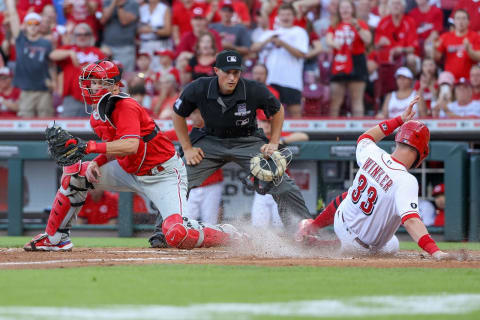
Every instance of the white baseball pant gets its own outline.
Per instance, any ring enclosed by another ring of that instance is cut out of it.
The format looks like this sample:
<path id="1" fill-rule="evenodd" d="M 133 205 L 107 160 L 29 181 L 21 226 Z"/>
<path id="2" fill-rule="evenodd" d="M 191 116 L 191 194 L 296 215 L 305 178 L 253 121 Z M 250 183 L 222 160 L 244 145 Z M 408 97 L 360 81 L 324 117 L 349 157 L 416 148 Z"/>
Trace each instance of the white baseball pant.
<path id="1" fill-rule="evenodd" d="M 251 213 L 251 217 L 252 225 L 256 227 L 269 227 L 282 228 L 283 224 L 279 215 L 278 210 L 278 206 L 271 194 L 262 195 L 255 192 Z"/>
<path id="2" fill-rule="evenodd" d="M 173 214 L 177 214 L 184 215 L 186 208 L 186 196 L 188 184 L 186 169 L 183 162 L 179 156 L 176 154 L 171 158 L 160 165 L 165 169 L 155 175 L 149 176 L 138 176 L 128 173 L 122 169 L 116 160 L 111 161 L 100 167 L 101 175 L 98 182 L 93 186 L 106 190 L 121 192 L 127 192 L 131 191 L 143 194 L 151 200 L 159 210 L 164 219 Z"/>
<path id="3" fill-rule="evenodd" d="M 219 183 L 191 189 L 187 202 L 187 210 L 186 214 L 184 215 L 190 219 L 198 220 L 205 223 L 214 224 L 218 223 L 220 205 L 223 188 L 223 183 L 219 182 Z"/>
<path id="4" fill-rule="evenodd" d="M 391 255 L 396 254 L 399 250 L 399 243 L 398 238 L 394 235 L 383 247 L 379 248 L 374 248 L 370 246 L 367 248 L 361 245 L 358 241 L 358 236 L 350 230 L 343 220 L 341 210 L 337 210 L 335 214 L 334 221 L 334 230 L 337 236 L 341 242 L 341 250 L 343 254 L 350 255 L 373 255 L 377 254 L 384 255 Z"/>

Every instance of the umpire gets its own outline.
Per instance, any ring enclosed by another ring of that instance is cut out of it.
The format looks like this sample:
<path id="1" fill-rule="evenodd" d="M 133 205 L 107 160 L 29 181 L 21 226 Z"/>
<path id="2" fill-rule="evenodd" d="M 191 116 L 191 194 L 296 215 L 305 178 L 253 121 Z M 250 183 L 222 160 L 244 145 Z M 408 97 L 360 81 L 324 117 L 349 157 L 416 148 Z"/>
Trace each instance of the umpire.
<path id="1" fill-rule="evenodd" d="M 187 85 L 174 106 L 173 124 L 184 152 L 184 160 L 187 165 L 187 171 L 189 183 L 189 189 L 200 186 L 204 180 L 216 170 L 232 160 L 250 172 L 250 159 L 260 151 L 268 156 L 278 149 L 279 141 L 284 119 L 284 108 L 264 84 L 241 78 L 242 58 L 238 52 L 230 50 L 224 50 L 217 55 L 214 70 L 217 76 L 200 78 Z M 278 205 L 280 216 L 287 229 L 295 228 L 300 219 L 309 218 L 310 215 L 300 191 L 291 178 L 285 175 L 281 184 L 269 190 Z M 186 118 L 198 107 L 205 122 L 205 127 L 188 136 Z M 262 130 L 257 127 L 256 114 L 258 108 L 263 110 L 267 116 L 272 118 L 271 138 L 269 142 Z"/>

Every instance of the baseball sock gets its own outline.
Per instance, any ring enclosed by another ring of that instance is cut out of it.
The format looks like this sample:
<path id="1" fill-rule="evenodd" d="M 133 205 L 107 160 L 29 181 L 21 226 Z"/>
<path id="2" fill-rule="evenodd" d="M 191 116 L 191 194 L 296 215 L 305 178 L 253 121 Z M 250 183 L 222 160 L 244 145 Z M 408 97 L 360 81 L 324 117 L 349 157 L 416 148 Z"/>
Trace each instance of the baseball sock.
<path id="1" fill-rule="evenodd" d="M 333 224 L 334 220 L 334 216 L 337 209 L 340 204 L 345 198 L 348 192 L 344 192 L 329 203 L 325 209 L 319 214 L 313 222 L 312 224 L 317 227 L 320 228 Z"/>

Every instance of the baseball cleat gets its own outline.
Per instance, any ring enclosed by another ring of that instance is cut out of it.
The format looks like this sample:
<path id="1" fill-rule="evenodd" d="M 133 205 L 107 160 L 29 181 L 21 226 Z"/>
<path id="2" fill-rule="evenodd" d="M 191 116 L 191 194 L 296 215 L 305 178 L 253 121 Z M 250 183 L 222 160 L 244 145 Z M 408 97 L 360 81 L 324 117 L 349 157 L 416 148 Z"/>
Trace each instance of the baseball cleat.
<path id="1" fill-rule="evenodd" d="M 24 246 L 24 251 L 71 251 L 73 247 L 73 243 L 71 242 L 69 237 L 63 237 L 59 243 L 55 244 L 51 243 L 47 234 L 43 233 L 36 236 L 29 242 Z"/>

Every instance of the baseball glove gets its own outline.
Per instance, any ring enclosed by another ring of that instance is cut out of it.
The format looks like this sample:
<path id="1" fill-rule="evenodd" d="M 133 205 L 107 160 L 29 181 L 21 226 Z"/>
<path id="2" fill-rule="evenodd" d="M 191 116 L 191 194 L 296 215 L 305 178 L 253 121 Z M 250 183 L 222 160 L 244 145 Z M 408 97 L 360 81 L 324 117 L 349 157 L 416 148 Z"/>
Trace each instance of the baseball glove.
<path id="1" fill-rule="evenodd" d="M 78 162 L 84 157 L 86 148 L 86 142 L 70 134 L 70 133 L 59 126 L 54 124 L 52 127 L 47 127 L 45 132 L 48 149 L 50 156 L 54 159 L 58 166 L 69 166 Z"/>

